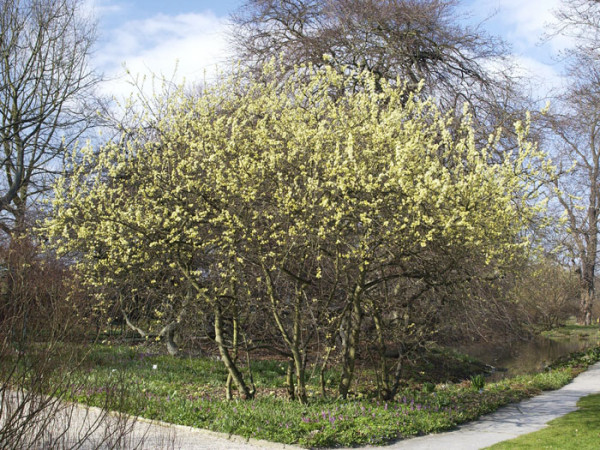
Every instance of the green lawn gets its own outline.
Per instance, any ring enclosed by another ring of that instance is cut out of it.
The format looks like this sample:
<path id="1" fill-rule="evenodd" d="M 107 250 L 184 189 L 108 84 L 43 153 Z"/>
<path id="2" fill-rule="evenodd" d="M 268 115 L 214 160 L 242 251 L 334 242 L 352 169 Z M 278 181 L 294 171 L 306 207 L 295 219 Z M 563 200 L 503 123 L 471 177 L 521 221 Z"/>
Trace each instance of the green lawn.
<path id="1" fill-rule="evenodd" d="M 596 323 L 588 326 L 578 325 L 574 319 L 567 322 L 564 326 L 540 333 L 544 336 L 553 339 L 562 340 L 576 337 L 584 339 L 596 339 L 600 338 L 600 324 Z"/>
<path id="2" fill-rule="evenodd" d="M 548 428 L 488 447 L 495 450 L 506 449 L 596 449 L 600 448 L 600 393 L 582 398 L 577 403 L 580 409 L 550 422 Z"/>

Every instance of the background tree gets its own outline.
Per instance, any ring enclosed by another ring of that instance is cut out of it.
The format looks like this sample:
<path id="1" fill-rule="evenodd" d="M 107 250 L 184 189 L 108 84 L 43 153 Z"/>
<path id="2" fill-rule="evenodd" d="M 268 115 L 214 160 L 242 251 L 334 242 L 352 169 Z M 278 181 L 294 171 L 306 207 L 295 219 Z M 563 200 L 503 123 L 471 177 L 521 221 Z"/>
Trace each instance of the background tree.
<path id="1" fill-rule="evenodd" d="M 593 302 L 595 295 L 595 277 L 598 252 L 598 242 L 600 203 L 600 57 L 598 52 L 600 41 L 600 3 L 587 0 L 565 0 L 556 14 L 558 22 L 552 32 L 574 38 L 575 43 L 568 56 L 567 76 L 569 83 L 564 93 L 557 99 L 557 106 L 549 117 L 549 123 L 555 138 L 551 143 L 555 148 L 555 156 L 561 177 L 555 180 L 555 190 L 558 201 L 562 207 L 567 220 L 567 232 L 570 238 L 570 249 L 579 266 L 581 285 L 579 322 L 587 325 L 591 323 Z"/>
<path id="2" fill-rule="evenodd" d="M 2 174 L 0 178 L 0 228 L 6 233 L 24 229 L 28 209 L 34 200 L 49 189 L 52 177 L 61 171 L 61 157 L 92 123 L 96 112 L 91 106 L 93 89 L 99 80 L 87 63 L 95 38 L 95 25 L 83 12 L 83 2 L 79 0 L 5 0 L 0 3 L 0 138 Z"/>
<path id="3" fill-rule="evenodd" d="M 570 86 L 570 91 L 562 97 L 559 112 L 551 116 L 551 125 L 556 137 L 556 159 L 559 173 L 564 174 L 555 180 L 556 197 L 563 208 L 567 223 L 567 231 L 570 237 L 569 243 L 570 251 L 578 261 L 581 285 L 579 320 L 586 325 L 590 325 L 595 289 L 595 276 L 598 251 L 598 242 L 600 203 L 600 99 L 600 67 L 597 62 L 581 55 L 578 59 L 578 67 L 570 72 L 575 77 Z"/>
<path id="4" fill-rule="evenodd" d="M 555 12 L 556 22 L 551 25 L 551 35 L 562 35 L 573 39 L 575 48 L 569 50 L 569 54 L 574 49 L 577 55 L 584 54 L 591 56 L 595 54 L 597 57 L 600 50 L 600 6 L 596 0 L 562 0 L 559 8 Z"/>
<path id="5" fill-rule="evenodd" d="M 233 16 L 230 37 L 236 59 L 260 72 L 260 68 L 273 57 L 282 59 L 288 70 L 299 64 L 323 65 L 325 56 L 328 64 L 353 70 L 369 70 L 382 80 L 408 82 L 410 90 L 415 92 L 420 82 L 425 82 L 421 94 L 433 96 L 444 111 L 454 109 L 459 113 L 464 102 L 470 103 L 484 142 L 490 131 L 501 125 L 506 129 L 503 139 L 514 138 L 512 125 L 527 107 L 528 102 L 520 89 L 516 77 L 507 75 L 513 73 L 506 57 L 506 48 L 501 39 L 489 35 L 479 28 L 468 25 L 457 0 L 338 0 L 329 1 L 308 0 L 248 0 Z M 509 147 L 517 145 L 512 139 Z"/>

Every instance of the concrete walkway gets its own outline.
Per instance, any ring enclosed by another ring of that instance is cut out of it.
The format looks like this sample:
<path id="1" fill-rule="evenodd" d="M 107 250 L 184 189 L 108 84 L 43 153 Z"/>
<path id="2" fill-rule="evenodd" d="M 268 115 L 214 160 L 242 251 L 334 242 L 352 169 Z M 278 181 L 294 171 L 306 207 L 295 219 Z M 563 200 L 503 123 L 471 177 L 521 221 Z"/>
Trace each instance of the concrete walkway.
<path id="1" fill-rule="evenodd" d="M 170 424 L 117 413 L 108 413 L 100 408 L 88 407 L 74 403 L 68 403 L 49 397 L 42 397 L 23 391 L 9 391 L 0 387 L 0 449 L 67 449 L 90 450 L 100 449 L 141 450 L 235 450 L 300 448 L 255 439 L 247 440 L 242 437 L 213 432 L 206 430 Z"/>
<path id="2" fill-rule="evenodd" d="M 459 449 L 463 450 L 478 449 L 509 439 L 544 428 L 547 422 L 577 409 L 576 403 L 581 397 L 600 392 L 600 363 L 597 363 L 559 390 L 548 392 L 528 400 L 499 409 L 497 412 L 484 416 L 477 421 L 466 424 L 454 431 L 398 441 L 383 447 L 361 447 L 365 449 Z M 99 408 L 86 408 L 78 406 L 68 410 L 67 420 L 68 430 L 63 441 L 65 448 L 81 439 L 81 433 L 86 434 L 86 444 L 79 448 L 165 449 L 204 450 L 288 449 L 298 447 L 251 439 L 247 441 L 243 438 L 205 430 L 167 424 L 120 416 L 104 415 Z"/>
<path id="3" fill-rule="evenodd" d="M 454 431 L 431 435 L 400 441 L 384 448 L 387 449 L 406 449 L 423 450 L 427 449 L 462 450 L 480 449 L 508 439 L 539 430 L 546 427 L 547 422 L 564 415 L 577 409 L 576 403 L 580 398 L 595 393 L 600 393 L 600 363 L 596 363 L 585 372 L 576 377 L 573 381 L 559 390 L 547 392 L 530 399 L 504 407 L 495 412 L 482 417 L 478 420 L 461 426 Z"/>

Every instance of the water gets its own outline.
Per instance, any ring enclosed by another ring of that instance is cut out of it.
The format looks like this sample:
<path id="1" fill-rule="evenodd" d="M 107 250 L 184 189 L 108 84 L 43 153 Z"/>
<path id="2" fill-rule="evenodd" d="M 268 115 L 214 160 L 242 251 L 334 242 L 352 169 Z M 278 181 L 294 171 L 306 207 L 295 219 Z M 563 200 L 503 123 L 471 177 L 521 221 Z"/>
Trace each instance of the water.
<path id="1" fill-rule="evenodd" d="M 542 371 L 549 365 L 561 357 L 573 352 L 580 351 L 595 346 L 600 346 L 600 335 L 596 334 L 588 337 L 574 336 L 559 340 L 551 339 L 540 336 L 530 341 L 515 343 L 509 346 L 504 346 L 484 344 L 471 345 L 460 348 L 459 350 L 495 368 L 488 381 L 496 381 L 503 378 L 522 374 Z"/>

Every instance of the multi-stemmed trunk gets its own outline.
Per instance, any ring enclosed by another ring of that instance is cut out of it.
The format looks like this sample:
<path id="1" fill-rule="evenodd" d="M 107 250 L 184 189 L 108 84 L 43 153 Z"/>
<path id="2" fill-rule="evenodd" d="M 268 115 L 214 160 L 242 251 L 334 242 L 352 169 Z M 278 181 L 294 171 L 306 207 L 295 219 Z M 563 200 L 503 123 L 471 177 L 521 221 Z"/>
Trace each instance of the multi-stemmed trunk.
<path id="1" fill-rule="evenodd" d="M 288 333 L 279 312 L 280 302 L 276 294 L 271 274 L 267 268 L 263 266 L 263 270 L 267 283 L 267 292 L 273 316 L 279 331 L 291 354 L 295 377 L 294 397 L 302 403 L 307 403 L 307 397 L 305 381 L 305 367 L 301 345 L 302 338 L 301 334 L 302 328 L 302 313 L 303 283 L 299 281 L 294 296 L 292 334 Z M 288 390 L 292 390 L 292 379 L 288 372 Z"/>
<path id="2" fill-rule="evenodd" d="M 195 292 L 207 301 L 207 303 L 212 303 L 213 308 L 214 320 L 215 342 L 217 345 L 221 359 L 225 366 L 228 372 L 228 380 L 226 386 L 228 398 L 231 398 L 231 383 L 235 384 L 240 395 L 243 399 L 253 399 L 255 388 L 250 389 L 245 381 L 243 376 L 236 364 L 238 336 L 239 329 L 238 324 L 237 310 L 234 307 L 234 355 L 230 354 L 229 347 L 226 343 L 223 334 L 223 317 L 222 308 L 219 299 L 208 298 L 204 290 L 192 275 L 188 267 L 180 263 L 178 266 L 181 272 L 190 283 Z M 235 292 L 234 287 L 231 292 Z"/>
<path id="3" fill-rule="evenodd" d="M 357 357 L 360 337 L 360 330 L 362 322 L 363 314 L 361 302 L 362 292 L 362 282 L 356 286 L 351 299 L 352 304 L 347 322 L 347 335 L 343 350 L 342 372 L 338 391 L 341 398 L 347 398 L 354 374 L 355 362 Z"/>
<path id="4" fill-rule="evenodd" d="M 379 307 L 373 301 L 371 304 L 371 312 L 375 327 L 376 337 L 376 346 L 379 359 L 378 394 L 381 400 L 385 401 L 389 401 L 393 400 L 399 390 L 402 367 L 402 351 L 399 349 L 396 363 L 393 369 L 393 378 L 391 373 L 392 369 L 388 363 L 388 348 L 385 341 L 385 336 L 384 332 L 385 326 Z"/>
<path id="5" fill-rule="evenodd" d="M 243 399 L 252 399 L 254 395 L 253 390 L 250 390 L 245 381 L 242 374 L 236 365 L 235 361 L 232 357 L 224 340 L 223 336 L 222 315 L 221 307 L 217 301 L 214 305 L 213 311 L 215 316 L 214 321 L 215 337 L 215 341 L 218 347 L 221 358 L 228 372 L 229 383 L 233 382 L 236 386 L 239 393 Z M 229 395 L 231 395 L 230 390 L 229 391 Z"/>

